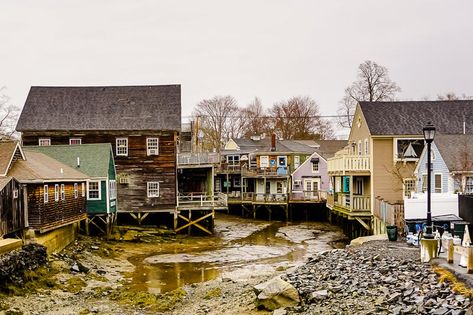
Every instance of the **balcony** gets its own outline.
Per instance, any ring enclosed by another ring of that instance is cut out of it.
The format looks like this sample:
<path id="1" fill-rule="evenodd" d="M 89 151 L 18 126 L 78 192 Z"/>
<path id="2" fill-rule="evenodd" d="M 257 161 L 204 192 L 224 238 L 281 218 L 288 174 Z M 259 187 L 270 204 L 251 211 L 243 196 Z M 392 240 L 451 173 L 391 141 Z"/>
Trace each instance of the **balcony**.
<path id="1" fill-rule="evenodd" d="M 367 156 L 349 155 L 339 155 L 341 156 L 336 156 L 328 159 L 328 170 L 329 174 L 344 174 L 347 172 L 356 172 L 361 173 L 370 171 L 370 156 L 366 155 Z"/>
<path id="2" fill-rule="evenodd" d="M 238 164 L 225 163 L 221 163 L 221 165 L 220 166 L 216 168 L 216 172 L 222 174 L 240 174 L 242 169 L 242 167 Z"/>
<path id="3" fill-rule="evenodd" d="M 179 153 L 177 154 L 177 158 L 178 166 L 203 165 L 204 164 L 216 164 L 220 162 L 219 154 L 217 153 L 210 153 L 204 152 L 202 153 Z"/>
<path id="4" fill-rule="evenodd" d="M 249 177 L 287 177 L 288 175 L 288 168 L 286 167 L 269 167 L 267 168 L 242 168 L 241 171 L 242 176 Z"/>
<path id="5" fill-rule="evenodd" d="M 204 193 L 200 192 L 189 192 L 191 193 L 178 194 L 178 202 L 177 204 L 178 208 L 187 209 L 200 209 L 198 208 L 207 209 L 217 208 L 220 209 L 226 209 L 228 206 L 228 200 L 226 195 L 222 193 L 217 193 L 213 195 L 208 195 Z"/>
<path id="6" fill-rule="evenodd" d="M 314 191 L 310 191 L 304 190 L 305 191 L 301 191 L 291 192 L 289 199 L 292 202 L 322 202 L 327 200 L 327 192 L 325 191 L 318 190 Z"/>
<path id="7" fill-rule="evenodd" d="M 370 196 L 354 195 L 350 198 L 350 193 L 335 193 L 335 195 L 327 195 L 327 203 L 329 207 L 336 208 L 334 207 L 340 208 L 346 211 L 351 213 L 364 212 L 371 212 Z"/>

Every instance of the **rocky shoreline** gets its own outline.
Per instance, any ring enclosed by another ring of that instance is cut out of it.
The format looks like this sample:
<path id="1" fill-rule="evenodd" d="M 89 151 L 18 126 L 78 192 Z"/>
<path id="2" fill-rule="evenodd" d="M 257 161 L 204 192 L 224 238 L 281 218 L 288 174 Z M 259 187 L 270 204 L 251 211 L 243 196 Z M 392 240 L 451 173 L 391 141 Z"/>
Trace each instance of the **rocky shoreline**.
<path id="1" fill-rule="evenodd" d="M 471 314 L 471 289 L 458 293 L 458 283 L 430 265 L 420 263 L 419 249 L 401 242 L 373 241 L 357 246 L 349 246 L 344 249 L 333 249 L 311 255 L 308 261 L 298 267 L 278 268 L 264 273 L 256 271 L 247 278 L 224 276 L 206 282 L 190 284 L 171 292 L 156 295 L 145 291 L 130 291 L 129 275 L 135 268 L 127 260 L 130 254 L 115 244 L 110 244 L 91 238 L 83 238 L 63 252 L 50 257 L 49 261 L 34 278 L 36 285 L 19 295 L 10 296 L 0 295 L 0 314 L 195 314 L 397 314 Z M 279 282 L 290 287 L 294 301 L 283 306 L 267 307 L 257 299 L 264 284 L 276 276 Z M 169 239 L 169 245 L 175 244 L 177 240 Z"/>
<path id="2" fill-rule="evenodd" d="M 285 309 L 288 314 L 421 314 L 452 315 L 470 313 L 471 297 L 455 293 L 452 289 L 452 284 L 446 281 L 441 282 L 438 275 L 429 264 L 421 264 L 419 257 L 419 249 L 400 242 L 372 241 L 356 247 L 349 246 L 343 250 L 332 250 L 314 256 L 305 264 L 294 271 L 286 274 L 282 278 L 293 285 L 299 293 L 302 302 L 297 306 Z"/>

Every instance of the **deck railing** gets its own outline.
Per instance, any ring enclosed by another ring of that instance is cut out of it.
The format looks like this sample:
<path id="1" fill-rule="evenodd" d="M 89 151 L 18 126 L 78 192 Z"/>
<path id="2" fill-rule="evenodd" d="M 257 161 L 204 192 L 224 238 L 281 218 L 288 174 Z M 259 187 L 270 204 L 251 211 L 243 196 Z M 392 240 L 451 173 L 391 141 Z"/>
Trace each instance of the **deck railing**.
<path id="1" fill-rule="evenodd" d="M 242 168 L 241 171 L 242 176 L 288 176 L 289 171 L 287 167 L 269 167 L 267 168 Z"/>
<path id="2" fill-rule="evenodd" d="M 177 158 L 178 156 L 178 165 L 190 165 L 211 164 L 215 164 L 220 162 L 220 158 L 218 153 L 213 153 L 204 152 L 200 153 L 178 153 Z"/>
<path id="3" fill-rule="evenodd" d="M 336 156 L 328 159 L 328 172 L 333 173 L 351 171 L 365 172 L 370 170 L 370 156 L 346 155 L 339 155 L 341 156 Z"/>
<path id="4" fill-rule="evenodd" d="M 328 199 L 328 204 L 331 206 L 339 206 L 345 208 L 350 211 L 355 212 L 362 212 L 371 211 L 370 196 L 354 195 L 350 198 L 350 193 L 335 193 L 335 196 L 331 195 Z"/>
<path id="5" fill-rule="evenodd" d="M 323 201 L 327 200 L 327 192 L 325 191 L 317 190 L 309 191 L 305 190 L 303 191 L 294 191 L 289 195 L 290 200 L 295 201 Z"/>
<path id="6" fill-rule="evenodd" d="M 180 207 L 228 207 L 228 202 L 227 195 L 221 193 L 217 193 L 213 195 L 208 195 L 201 192 L 192 192 L 188 193 L 179 193 L 177 206 Z"/>

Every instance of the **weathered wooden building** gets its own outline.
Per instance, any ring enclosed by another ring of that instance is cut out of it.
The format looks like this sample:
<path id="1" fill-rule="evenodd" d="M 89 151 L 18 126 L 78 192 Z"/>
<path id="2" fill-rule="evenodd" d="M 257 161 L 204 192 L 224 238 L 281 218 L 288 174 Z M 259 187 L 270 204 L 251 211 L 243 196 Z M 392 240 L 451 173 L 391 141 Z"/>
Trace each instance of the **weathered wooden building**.
<path id="1" fill-rule="evenodd" d="M 117 188 L 115 167 L 111 145 L 109 144 L 84 144 L 80 145 L 64 145 L 42 146 L 30 146 L 25 148 L 25 152 L 32 151 L 39 152 L 45 154 L 90 177 L 86 186 L 86 192 L 87 202 L 86 204 L 88 217 L 85 223 L 86 232 L 89 233 L 89 224 L 91 224 L 97 229 L 104 234 L 110 234 L 113 225 L 116 219 L 117 205 Z"/>
<path id="2" fill-rule="evenodd" d="M 27 222 L 25 205 L 23 201 L 24 195 L 22 185 L 15 179 L 7 174 L 17 159 L 24 159 L 24 155 L 18 143 L 19 142 L 7 141 L 5 142 L 0 142 L 0 238 L 21 231 L 27 226 Z"/>
<path id="3" fill-rule="evenodd" d="M 85 188 L 88 177 L 82 173 L 71 168 L 41 153 L 31 151 L 25 152 L 26 160 L 17 160 L 10 170 L 8 175 L 15 178 L 26 187 L 26 203 L 28 211 L 28 227 L 33 230 L 41 234 L 61 227 L 77 223 L 86 218 L 86 205 Z"/>
<path id="4" fill-rule="evenodd" d="M 161 86 L 118 86 L 96 87 L 31 87 L 17 126 L 17 131 L 21 131 L 23 146 L 38 145 L 108 143 L 112 145 L 117 174 L 118 213 L 128 213 L 140 222 L 150 213 L 175 211 L 177 200 L 177 169 L 176 164 L 177 142 L 181 124 L 181 100 L 180 85 L 165 85 Z"/>

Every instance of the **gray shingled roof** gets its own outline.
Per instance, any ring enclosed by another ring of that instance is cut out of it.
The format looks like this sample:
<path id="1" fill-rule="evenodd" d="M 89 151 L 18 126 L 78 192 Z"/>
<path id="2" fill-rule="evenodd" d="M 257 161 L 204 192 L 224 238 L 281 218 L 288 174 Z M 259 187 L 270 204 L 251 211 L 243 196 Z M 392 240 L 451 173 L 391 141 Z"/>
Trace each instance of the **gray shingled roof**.
<path id="1" fill-rule="evenodd" d="M 181 96 L 180 85 L 162 85 L 158 86 L 116 86 L 94 87 L 31 87 L 30 91 L 18 122 L 16 130 L 20 131 L 35 130 L 175 130 L 179 131 L 181 127 Z"/>
<path id="2" fill-rule="evenodd" d="M 430 120 L 436 128 L 438 132 L 445 134 L 459 134 L 463 133 L 463 124 L 465 121 L 466 131 L 467 134 L 473 134 L 473 100 L 459 100 L 455 101 L 415 101 L 393 102 L 359 102 L 360 105 L 370 131 L 371 135 L 418 135 L 422 134 L 422 129 Z"/>
<path id="3" fill-rule="evenodd" d="M 458 171 L 462 172 L 469 171 L 473 171 L 473 145 L 471 145 L 473 142 L 473 135 L 447 135 L 435 134 L 434 142 L 438 149 L 450 172 L 451 171 Z"/>

